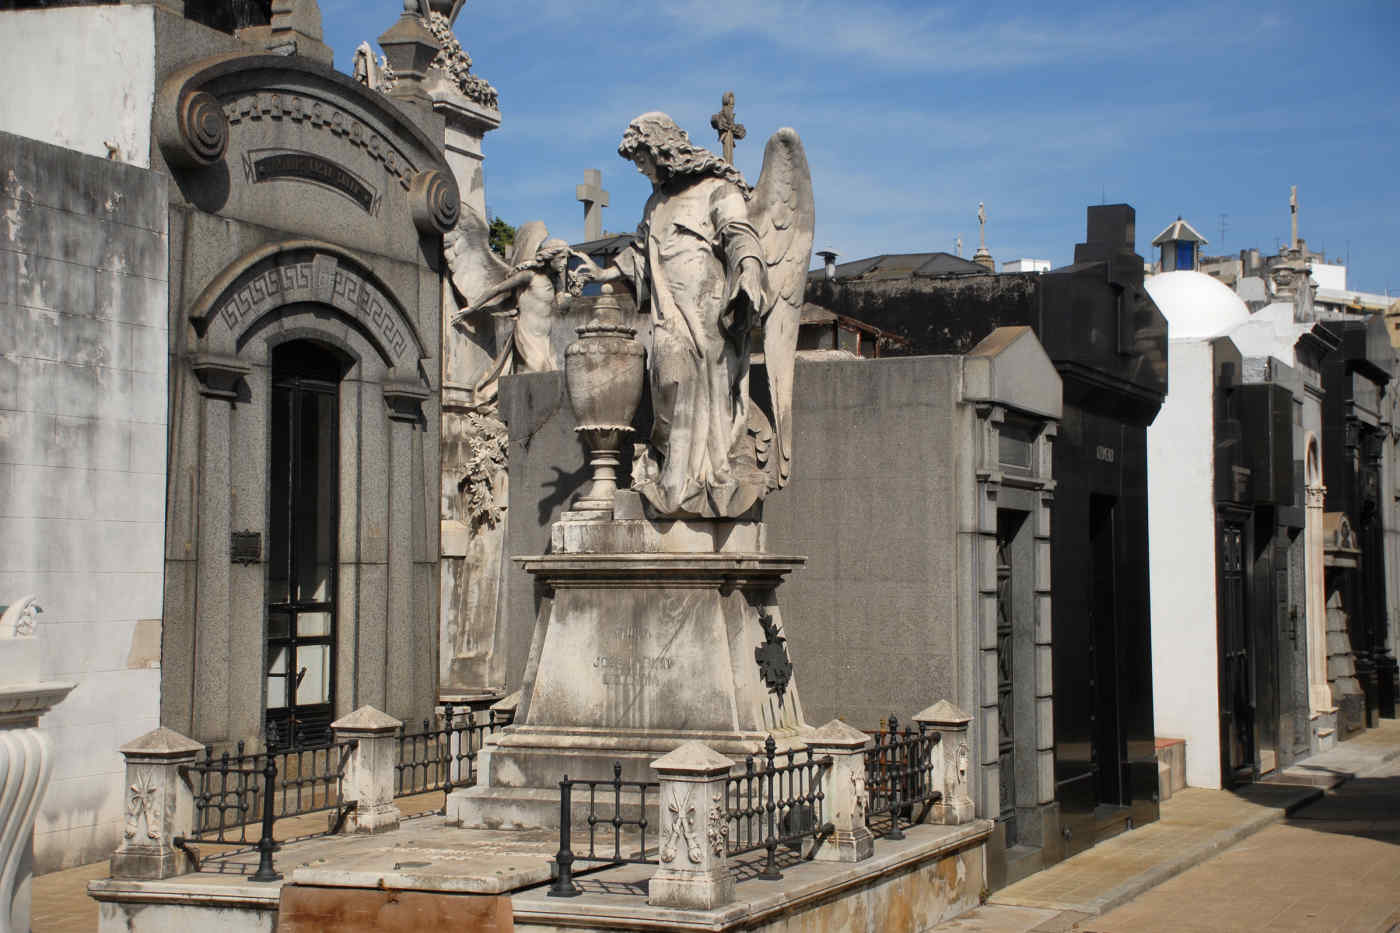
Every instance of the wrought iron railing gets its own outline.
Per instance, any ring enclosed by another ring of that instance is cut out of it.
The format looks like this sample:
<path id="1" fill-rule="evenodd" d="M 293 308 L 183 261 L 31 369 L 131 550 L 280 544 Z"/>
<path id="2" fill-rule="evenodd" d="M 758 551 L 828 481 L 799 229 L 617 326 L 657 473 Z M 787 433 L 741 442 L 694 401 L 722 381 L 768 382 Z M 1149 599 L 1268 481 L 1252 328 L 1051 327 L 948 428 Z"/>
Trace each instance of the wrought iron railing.
<path id="1" fill-rule="evenodd" d="M 556 877 L 547 894 L 554 897 L 572 897 L 581 893 L 573 881 L 573 864 L 577 861 L 610 863 L 659 864 L 654 848 L 648 846 L 648 794 L 656 801 L 661 783 L 654 781 L 623 781 L 621 763 L 614 763 L 611 780 L 570 780 L 566 774 L 560 782 L 560 847 L 555 857 Z M 587 789 L 587 850 L 583 853 L 573 852 L 573 826 L 572 813 L 575 788 Z M 624 846 L 632 852 L 624 853 Z"/>
<path id="2" fill-rule="evenodd" d="M 398 762 L 395 767 L 395 798 L 442 791 L 445 808 L 446 794 L 456 787 L 472 786 L 476 781 L 476 759 L 488 735 L 499 730 L 505 722 L 493 714 L 487 721 L 479 721 L 476 713 L 469 709 L 460 711 L 451 704 L 444 704 L 445 710 L 439 725 L 435 726 L 426 719 L 422 721 L 422 731 L 408 733 L 401 726 L 398 737 Z"/>
<path id="3" fill-rule="evenodd" d="M 731 857 L 764 849 L 767 853 L 764 867 L 757 877 L 768 880 L 782 879 L 776 859 L 779 848 L 795 849 L 804 858 L 810 858 L 824 837 L 832 833 L 833 825 L 824 818 L 824 776 L 832 764 L 831 756 L 815 756 L 806 748 L 778 754 L 775 741 L 771 735 L 765 741 L 764 756 L 756 762 L 752 755 L 745 758 L 743 773 L 731 776 L 726 783 L 727 831 L 726 851 Z"/>
<path id="4" fill-rule="evenodd" d="M 193 792 L 194 810 L 191 833 L 174 839 L 173 843 L 192 857 L 197 871 L 207 862 L 218 861 L 229 867 L 231 857 L 258 850 L 260 862 L 251 880 L 269 881 L 278 879 L 271 854 L 281 845 L 274 838 L 275 821 L 330 810 L 326 830 L 301 833 L 286 842 L 339 832 L 354 803 L 342 800 L 344 773 L 356 743 L 351 741 L 304 749 L 247 753 L 243 742 L 237 743 L 235 755 L 224 752 L 215 758 L 212 746 L 206 746 L 204 756 L 185 768 Z M 203 858 L 189 846 L 195 843 L 230 847 Z"/>
<path id="5" fill-rule="evenodd" d="M 865 812 L 866 823 L 873 833 L 895 840 L 905 838 L 900 822 L 913 823 L 922 822 L 928 807 L 942 800 L 935 778 L 936 751 L 942 734 L 928 731 L 922 723 L 917 732 L 906 726 L 901 733 L 897 717 L 890 715 L 887 727 L 872 733 L 873 743 L 865 752 L 866 788 L 868 799 Z M 917 817 L 913 811 L 920 807 Z"/>

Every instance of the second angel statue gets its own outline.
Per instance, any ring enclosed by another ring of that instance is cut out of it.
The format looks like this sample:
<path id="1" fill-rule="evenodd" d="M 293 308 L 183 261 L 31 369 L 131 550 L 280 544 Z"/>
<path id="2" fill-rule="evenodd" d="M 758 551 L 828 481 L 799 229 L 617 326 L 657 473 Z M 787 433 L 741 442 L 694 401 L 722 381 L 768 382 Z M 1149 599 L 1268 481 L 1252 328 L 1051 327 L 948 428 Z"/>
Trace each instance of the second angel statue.
<path id="1" fill-rule="evenodd" d="M 734 518 L 749 517 L 767 493 L 784 485 L 790 476 L 792 452 L 791 396 L 798 327 L 814 232 L 814 205 L 808 164 L 797 132 L 785 127 L 768 139 L 759 183 L 751 189 L 735 166 L 695 144 L 667 114 L 652 111 L 630 122 L 618 150 L 652 181 L 653 189 L 634 239 L 605 270 L 580 270 L 598 281 L 624 281 L 653 322 L 653 349 L 647 361 L 655 422 L 646 450 L 633 465 L 633 485 L 657 516 Z M 749 377 L 753 340 L 760 332 L 767 390 L 751 396 Z"/>

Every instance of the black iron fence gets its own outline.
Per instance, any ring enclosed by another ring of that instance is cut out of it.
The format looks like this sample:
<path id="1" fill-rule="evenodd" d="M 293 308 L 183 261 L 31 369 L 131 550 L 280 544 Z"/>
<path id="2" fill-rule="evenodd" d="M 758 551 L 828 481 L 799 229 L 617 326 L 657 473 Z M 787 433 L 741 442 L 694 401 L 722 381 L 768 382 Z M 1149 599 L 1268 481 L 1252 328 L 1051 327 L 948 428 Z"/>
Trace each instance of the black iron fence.
<path id="1" fill-rule="evenodd" d="M 560 846 L 555 858 L 556 876 L 547 894 L 556 897 L 572 897 L 581 893 L 573 881 L 573 864 L 577 861 L 610 863 L 659 864 L 654 848 L 648 846 L 648 796 L 654 801 L 658 800 L 660 783 L 653 781 L 622 781 L 620 763 L 614 763 L 612 779 L 608 780 L 570 780 L 566 774 L 560 782 Z M 576 789 L 586 789 L 587 851 L 582 853 L 573 852 L 573 804 Z"/>
<path id="2" fill-rule="evenodd" d="M 271 854 L 280 846 L 273 836 L 275 821 L 324 811 L 329 813 L 325 829 L 295 833 L 294 840 L 338 833 L 354 804 L 343 800 L 343 777 L 356 743 L 342 742 L 319 747 L 267 752 L 245 753 L 244 742 L 238 742 L 235 755 L 224 752 L 215 758 L 212 746 L 206 746 L 204 756 L 185 768 L 193 792 L 194 812 L 191 832 L 172 841 L 194 859 L 196 871 L 205 863 L 217 861 L 237 870 L 237 864 L 227 861 L 234 856 L 257 850 L 260 862 L 251 880 L 269 881 L 278 879 Z M 229 847 L 202 858 L 190 845 L 195 844 Z"/>
<path id="3" fill-rule="evenodd" d="M 936 789 L 935 763 L 941 733 L 928 731 L 922 723 L 916 732 L 907 726 L 900 732 L 898 719 L 891 714 L 886 727 L 872 734 L 873 744 L 865 753 L 867 803 L 865 819 L 873 834 L 896 840 L 905 838 L 900 824 L 922 822 L 928 807 L 942 800 L 942 792 Z"/>
<path id="4" fill-rule="evenodd" d="M 768 880 L 782 879 L 776 859 L 779 848 L 788 848 L 809 859 L 824 837 L 833 832 L 833 825 L 824 818 L 824 777 L 832 762 L 831 756 L 814 756 L 808 748 L 777 754 L 775 741 L 771 735 L 766 739 L 763 759 L 746 756 L 743 773 L 731 776 L 726 783 L 725 800 L 728 813 L 726 847 L 730 857 L 764 849 L 767 854 L 764 867 L 757 877 Z"/>
<path id="5" fill-rule="evenodd" d="M 434 726 L 428 719 L 423 720 L 421 731 L 409 733 L 401 726 L 398 737 L 398 762 L 395 767 L 395 798 L 442 791 L 445 808 L 446 794 L 456 787 L 470 786 L 476 782 L 476 759 L 488 736 L 510 721 L 497 716 L 481 717 L 470 709 L 460 711 L 451 704 L 444 704 L 445 710 L 439 725 Z"/>

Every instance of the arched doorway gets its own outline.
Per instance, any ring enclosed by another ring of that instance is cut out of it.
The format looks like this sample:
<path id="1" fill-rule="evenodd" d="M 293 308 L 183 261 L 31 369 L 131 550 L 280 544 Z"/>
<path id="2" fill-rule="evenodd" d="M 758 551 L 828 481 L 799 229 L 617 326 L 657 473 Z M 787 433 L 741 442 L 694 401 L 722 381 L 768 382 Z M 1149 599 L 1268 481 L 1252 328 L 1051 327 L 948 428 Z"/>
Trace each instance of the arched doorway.
<path id="1" fill-rule="evenodd" d="M 272 349 L 269 423 L 268 528 L 265 735 L 269 749 L 320 744 L 329 740 L 329 725 L 334 717 L 337 602 L 336 579 L 339 514 L 339 384 L 350 363 L 339 352 L 312 340 L 293 340 Z"/>

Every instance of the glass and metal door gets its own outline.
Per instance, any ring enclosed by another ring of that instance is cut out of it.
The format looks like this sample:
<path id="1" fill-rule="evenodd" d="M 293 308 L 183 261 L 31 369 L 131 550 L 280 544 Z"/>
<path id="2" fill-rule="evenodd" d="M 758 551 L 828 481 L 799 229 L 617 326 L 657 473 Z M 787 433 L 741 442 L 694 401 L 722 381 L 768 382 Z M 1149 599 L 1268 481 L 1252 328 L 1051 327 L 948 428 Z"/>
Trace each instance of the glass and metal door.
<path id="1" fill-rule="evenodd" d="M 1246 538 L 1244 522 L 1227 520 L 1221 523 L 1220 556 L 1220 707 L 1223 780 L 1227 786 L 1254 780 L 1257 775 L 1256 765 L 1254 676 L 1246 602 Z"/>
<path id="2" fill-rule="evenodd" d="M 331 352 L 309 341 L 296 341 L 279 347 L 273 354 L 269 449 L 269 533 L 267 593 L 265 738 L 269 749 L 321 744 L 329 740 L 335 689 L 336 584 L 339 468 L 338 459 L 338 394 L 341 363 Z"/>

